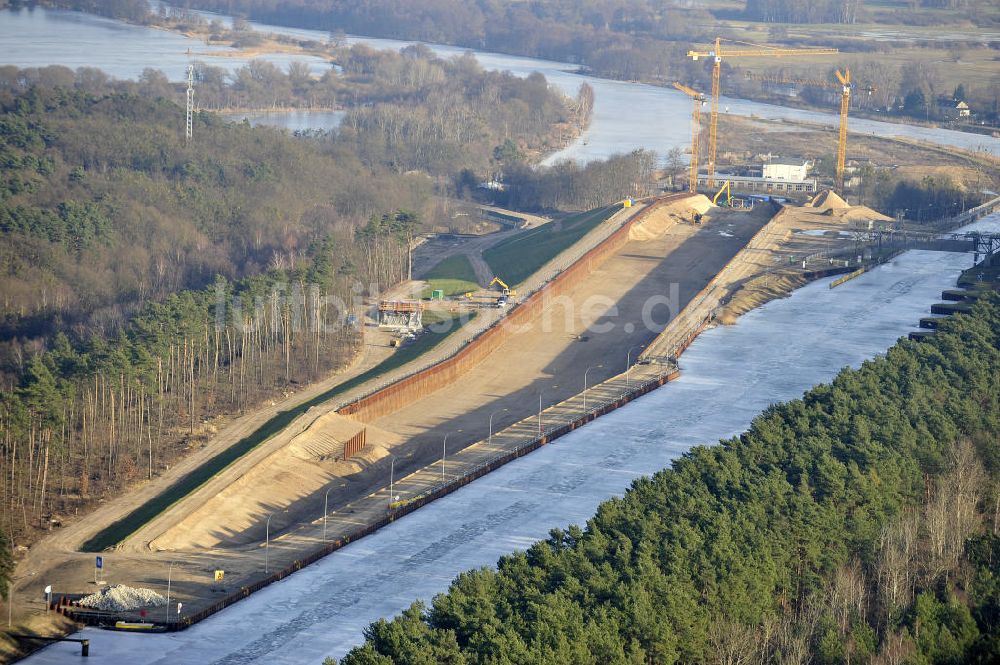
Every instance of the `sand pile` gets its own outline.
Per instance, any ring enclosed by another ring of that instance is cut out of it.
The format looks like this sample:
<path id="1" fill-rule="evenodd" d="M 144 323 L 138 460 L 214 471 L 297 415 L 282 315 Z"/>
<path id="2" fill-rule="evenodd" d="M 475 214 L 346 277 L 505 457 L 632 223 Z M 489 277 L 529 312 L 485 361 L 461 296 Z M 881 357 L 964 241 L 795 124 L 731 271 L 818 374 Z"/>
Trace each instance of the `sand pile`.
<path id="1" fill-rule="evenodd" d="M 838 195 L 831 190 L 824 190 L 804 205 L 819 210 L 839 210 L 849 208 L 849 204 Z"/>
<path id="2" fill-rule="evenodd" d="M 871 220 L 882 221 L 892 221 L 892 218 L 876 211 L 866 206 L 853 206 L 843 212 L 842 218 L 851 222 Z"/>
<path id="3" fill-rule="evenodd" d="M 679 222 L 684 223 L 691 223 L 697 214 L 703 214 L 712 207 L 711 202 L 703 195 L 694 195 L 669 204 L 658 205 L 639 222 L 632 225 L 629 230 L 629 240 L 646 241 L 655 239 L 664 235 L 670 227 Z"/>

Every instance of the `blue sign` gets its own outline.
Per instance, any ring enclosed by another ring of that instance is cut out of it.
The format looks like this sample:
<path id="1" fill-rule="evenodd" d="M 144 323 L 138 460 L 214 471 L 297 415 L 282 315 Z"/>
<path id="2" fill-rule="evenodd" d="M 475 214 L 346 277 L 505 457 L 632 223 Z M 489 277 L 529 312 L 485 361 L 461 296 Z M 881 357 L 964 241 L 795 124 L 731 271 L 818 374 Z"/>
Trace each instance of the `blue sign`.
<path id="1" fill-rule="evenodd" d="M 97 569 L 102 569 L 103 567 L 103 557 L 101 556 L 96 556 L 96 562 L 95 564 Z"/>

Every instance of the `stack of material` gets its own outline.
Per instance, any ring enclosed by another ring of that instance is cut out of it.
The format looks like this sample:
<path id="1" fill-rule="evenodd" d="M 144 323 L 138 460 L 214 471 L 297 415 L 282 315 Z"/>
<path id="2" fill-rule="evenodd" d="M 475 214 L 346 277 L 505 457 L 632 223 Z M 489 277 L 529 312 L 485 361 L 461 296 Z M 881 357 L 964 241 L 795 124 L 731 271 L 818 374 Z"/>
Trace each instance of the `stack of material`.
<path id="1" fill-rule="evenodd" d="M 124 585 L 115 585 L 102 590 L 97 593 L 86 596 L 77 602 L 82 606 L 107 611 L 119 612 L 133 610 L 145 607 L 155 607 L 164 605 L 166 601 L 160 594 L 150 589 L 129 587 Z"/>

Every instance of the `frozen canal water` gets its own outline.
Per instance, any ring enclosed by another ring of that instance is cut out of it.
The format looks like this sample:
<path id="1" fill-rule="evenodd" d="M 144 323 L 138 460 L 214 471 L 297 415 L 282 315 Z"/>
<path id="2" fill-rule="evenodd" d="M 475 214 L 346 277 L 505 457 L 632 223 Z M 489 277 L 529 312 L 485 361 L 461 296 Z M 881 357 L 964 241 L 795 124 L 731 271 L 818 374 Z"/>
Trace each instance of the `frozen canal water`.
<path id="1" fill-rule="evenodd" d="M 706 331 L 683 356 L 681 378 L 361 540 L 186 631 L 172 634 L 137 635 L 89 629 L 82 632 L 91 640 L 91 664 L 156 663 L 175 665 L 317 664 L 327 655 L 339 657 L 362 640 L 362 629 L 376 618 L 395 615 L 416 599 L 429 600 L 463 570 L 494 564 L 499 556 L 545 537 L 550 528 L 585 522 L 603 499 L 623 493 L 635 477 L 660 470 L 695 444 L 712 443 L 745 430 L 752 418 L 771 403 L 792 399 L 816 383 L 828 381 L 845 365 L 855 366 L 883 351 L 908 332 L 972 260 L 972 255 L 915 251 L 831 291 L 824 279 L 741 317 L 736 325 Z M 33 664 L 76 662 L 79 646 L 59 643 L 27 659 Z M 979 227 L 1000 229 L 1000 214 L 978 223 Z"/>

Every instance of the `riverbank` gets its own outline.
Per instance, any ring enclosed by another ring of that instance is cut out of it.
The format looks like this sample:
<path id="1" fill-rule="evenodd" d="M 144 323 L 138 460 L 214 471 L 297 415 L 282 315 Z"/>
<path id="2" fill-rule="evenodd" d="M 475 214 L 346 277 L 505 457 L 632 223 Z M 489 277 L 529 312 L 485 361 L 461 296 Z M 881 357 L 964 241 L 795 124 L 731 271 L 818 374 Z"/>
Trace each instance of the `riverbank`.
<path id="1" fill-rule="evenodd" d="M 490 439 L 449 454 L 446 468 L 433 461 L 397 482 L 392 494 L 399 497 L 397 509 L 411 510 L 451 491 L 465 482 L 543 445 L 555 433 L 561 435 L 597 416 L 623 405 L 635 397 L 676 376 L 672 360 L 660 360 L 632 367 L 625 373 L 594 384 L 585 395 L 570 396 L 542 414 L 545 425 L 541 437 L 535 436 L 537 423 L 533 418 L 522 419 L 509 428 L 497 429 Z M 247 593 L 246 589 L 256 590 L 282 578 L 308 561 L 323 556 L 327 549 L 317 546 L 319 524 L 314 521 L 272 538 L 266 553 L 275 568 L 281 565 L 280 573 L 260 578 L 259 544 L 210 550 L 212 558 L 225 568 L 239 586 L 239 592 L 214 601 L 197 590 L 206 583 L 178 551 L 170 555 L 180 563 L 175 568 L 175 595 L 183 600 L 194 622 L 234 602 Z M 379 484 L 365 499 L 344 504 L 333 502 L 337 509 L 331 514 L 329 537 L 345 544 L 384 525 L 384 506 L 388 505 L 388 488 Z M 139 535 L 133 542 L 142 546 L 136 552 L 135 572 L 144 575 L 153 560 L 162 558 L 147 550 L 151 536 Z M 668 331 L 680 329 L 691 316 L 700 316 L 705 300 L 699 298 L 693 307 L 699 314 L 686 310 L 668 327 Z M 641 238 L 653 238 L 669 229 L 659 223 L 628 234 Z M 689 335 L 659 357 L 676 357 L 693 341 L 694 335 Z M 115 556 L 116 568 L 127 574 L 133 567 L 125 550 Z M 806 235 L 801 239 L 816 248 L 828 245 L 836 239 Z M 449 483 L 445 489 L 427 479 L 437 480 L 442 472 L 449 478 L 459 477 L 458 485 Z M 86 558 L 77 556 L 74 560 L 79 578 L 87 574 Z M 724 279 L 714 282 L 724 290 L 732 287 L 731 276 L 723 269 Z M 286 442 L 277 439 L 268 449 L 261 449 L 260 455 L 267 456 Z M 248 458 L 239 474 L 245 474 L 256 462 Z M 82 618 L 100 621 L 108 618 L 89 614 L 77 614 Z M 717 235 L 716 227 L 702 228 L 703 234 Z M 752 244 L 742 252 L 758 253 L 756 245 Z M 131 585 L 142 585 L 142 577 L 128 580 Z M 739 258 L 729 262 L 744 265 L 746 259 Z M 292 428 L 291 434 L 306 430 L 300 426 Z M 633 257 L 639 246 L 625 253 Z M 695 229 L 688 221 L 686 234 Z M 64 563 L 61 568 L 67 574 L 71 569 Z M 162 532 L 162 525 L 149 533 Z M 180 503 L 175 511 L 187 509 Z M 456 450 L 461 447 L 461 440 L 456 440 Z M 506 355 L 498 350 L 499 361 Z M 176 628 L 186 625 L 178 620 Z"/>
<path id="2" fill-rule="evenodd" d="M 184 632 L 167 635 L 124 635 L 87 628 L 81 635 L 92 639 L 94 662 L 128 662 L 139 650 L 159 654 L 160 662 L 188 664 L 249 659 L 276 664 L 318 662 L 328 655 L 339 657 L 362 639 L 361 630 L 377 618 L 397 614 L 415 598 L 428 599 L 446 588 L 455 575 L 470 568 L 493 565 L 500 556 L 543 539 L 552 527 L 585 522 L 603 499 L 623 493 L 636 478 L 662 468 L 693 445 L 719 440 L 744 430 L 752 418 L 770 404 L 796 398 L 808 387 L 831 378 L 844 365 L 854 366 L 880 352 L 908 330 L 959 273 L 954 255 L 924 253 L 902 257 L 834 291 L 822 283 L 809 286 L 784 299 L 747 314 L 738 325 L 706 330 L 682 356 L 683 374 L 670 385 L 560 438 L 556 445 L 547 445 L 450 494 L 356 542 Z M 28 662 L 40 664 L 64 662 L 70 649 L 54 646 Z M 836 328 L 847 319 L 853 325 Z"/>
<path id="3" fill-rule="evenodd" d="M 330 33 L 292 26 L 252 24 L 254 40 L 265 40 L 252 46 L 240 46 L 240 39 L 247 36 L 227 28 L 213 34 L 210 24 L 205 23 L 199 31 L 183 24 L 159 18 L 160 23 L 136 24 L 202 41 L 211 46 L 223 46 L 230 50 L 220 53 L 214 51 L 204 54 L 235 59 L 251 59 L 269 55 L 299 55 L 328 59 L 334 55 L 339 42 L 334 42 Z M 853 118 L 927 129 L 940 129 L 1000 139 L 1000 128 L 985 129 L 971 124 L 955 123 L 934 123 L 903 115 L 889 115 L 856 108 L 851 111 Z M 792 98 L 746 94 L 728 99 L 785 107 L 809 112 L 836 115 L 835 105 L 808 103 L 798 96 Z M 609 81 L 635 83 L 666 89 L 671 88 L 669 83 L 658 77 L 616 78 L 603 72 L 565 63 L 562 70 Z M 377 42 L 419 43 L 411 40 L 392 35 L 372 37 Z M 217 18 L 221 21 L 232 23 L 230 17 L 205 11 L 195 11 L 194 15 L 207 19 Z M 494 55 L 531 59 L 539 56 L 500 50 Z M 443 46 L 457 54 L 472 48 L 446 43 L 431 46 Z M 768 65 L 764 62 L 750 65 L 748 71 L 765 71 Z M 367 38 L 343 35 L 345 41 L 362 41 Z M 841 27 L 862 31 L 862 26 L 853 25 Z M 802 72 L 798 72 L 805 78 L 817 78 Z M 844 57 L 851 57 L 853 53 L 845 52 Z M 741 30 L 748 30 L 748 24 L 744 24 Z"/>

